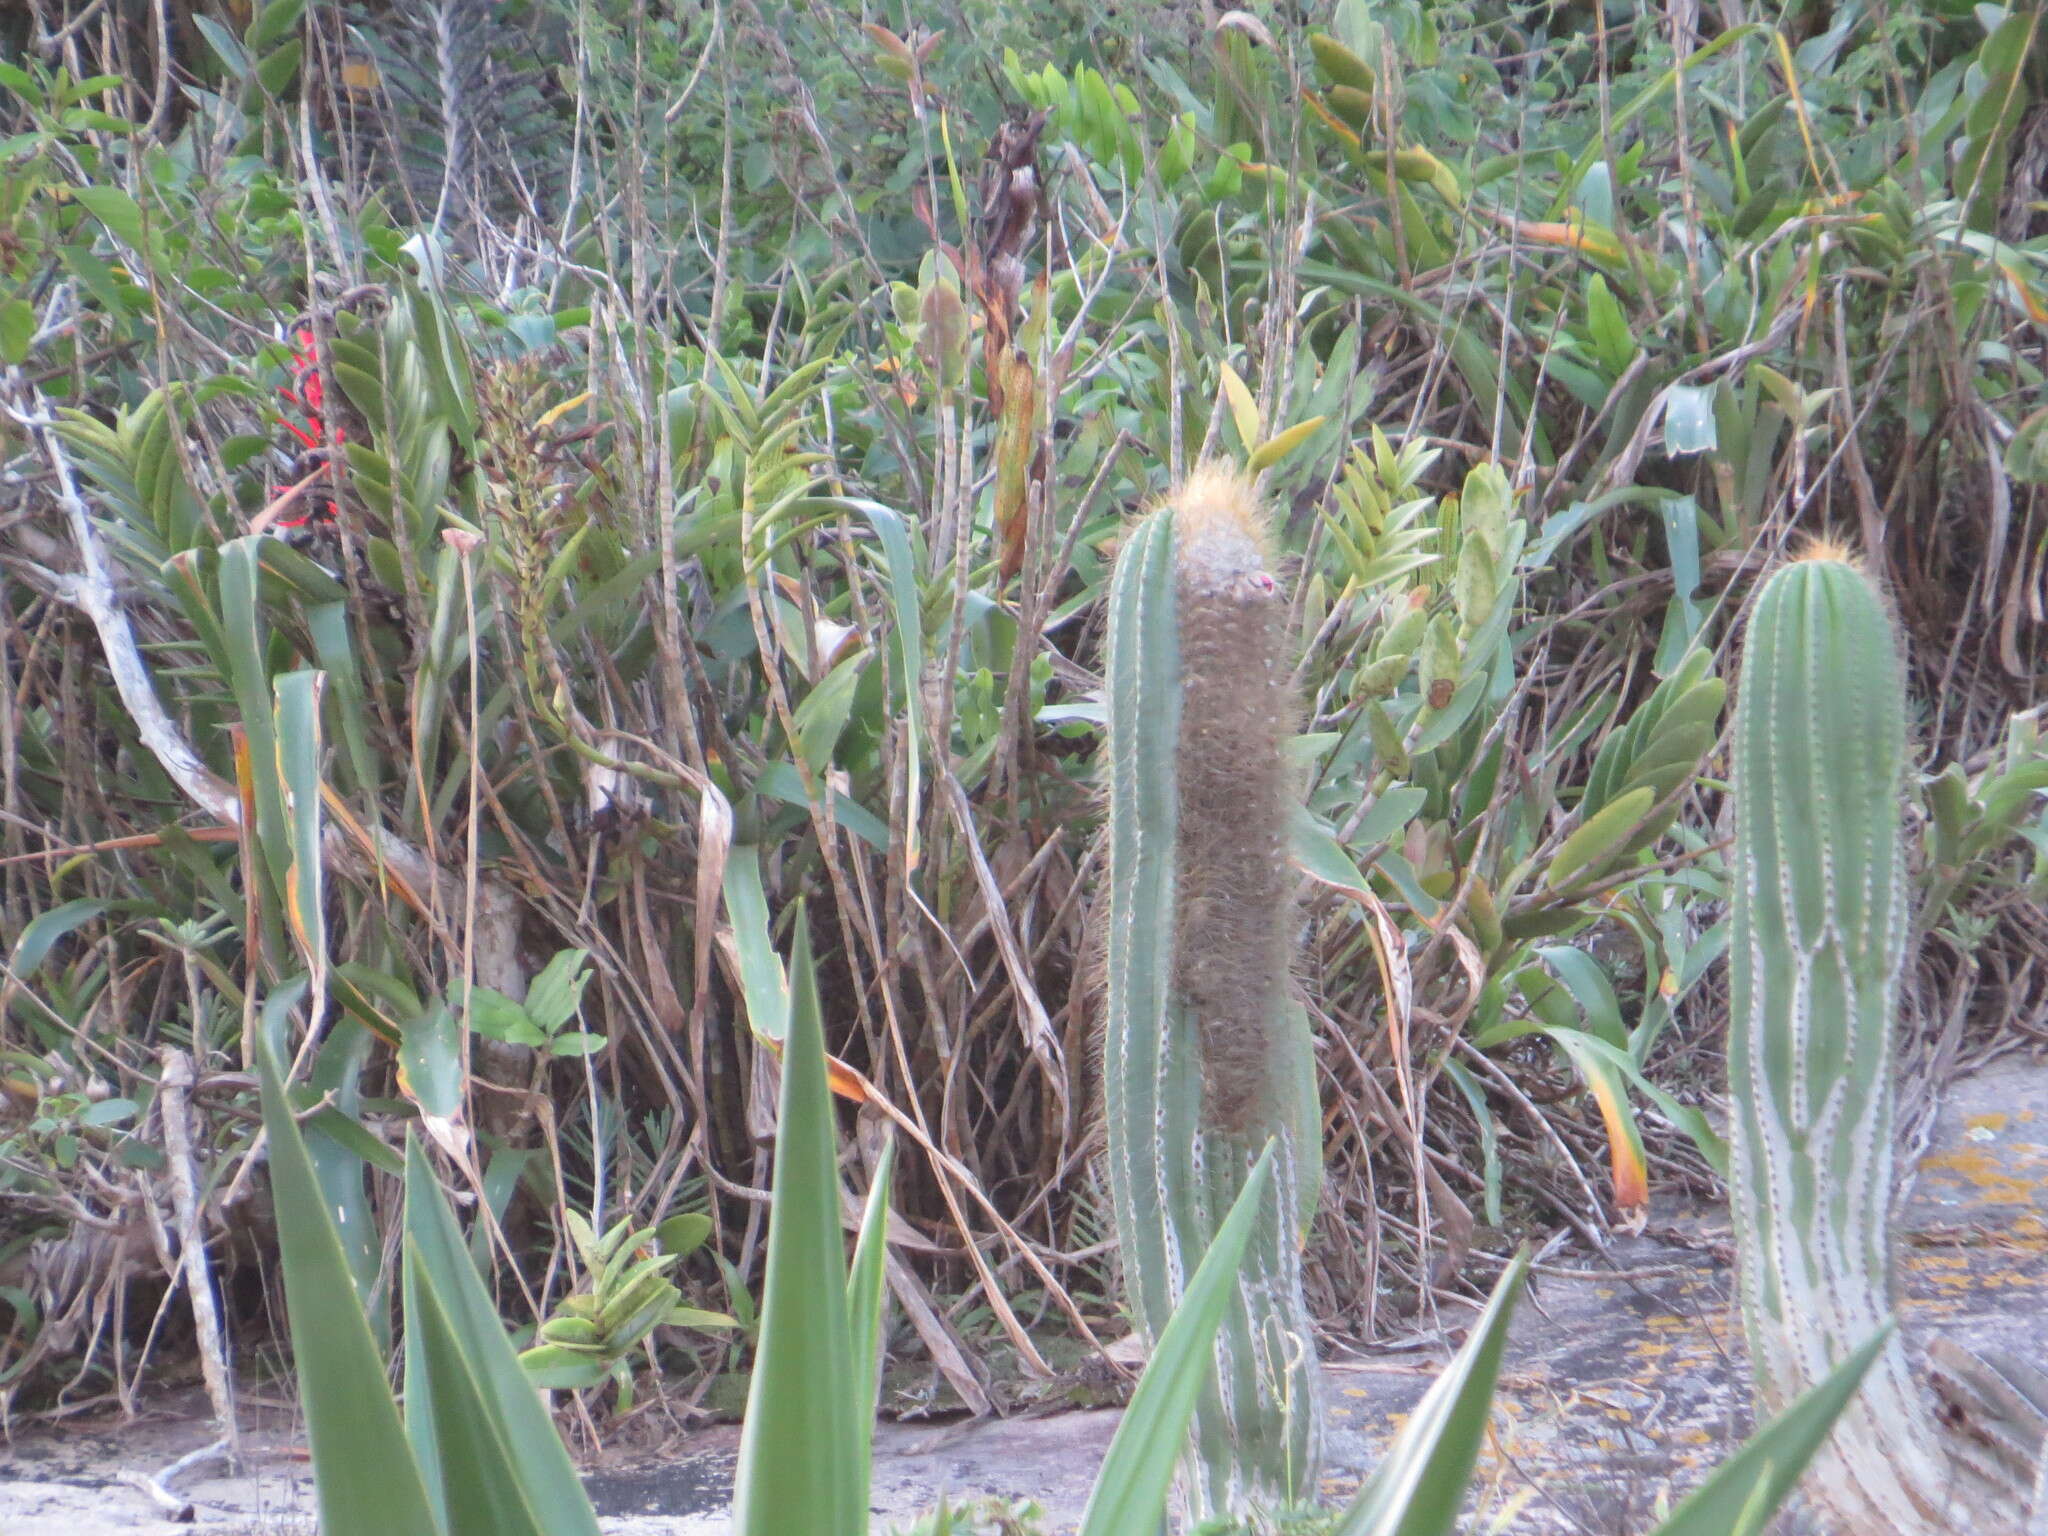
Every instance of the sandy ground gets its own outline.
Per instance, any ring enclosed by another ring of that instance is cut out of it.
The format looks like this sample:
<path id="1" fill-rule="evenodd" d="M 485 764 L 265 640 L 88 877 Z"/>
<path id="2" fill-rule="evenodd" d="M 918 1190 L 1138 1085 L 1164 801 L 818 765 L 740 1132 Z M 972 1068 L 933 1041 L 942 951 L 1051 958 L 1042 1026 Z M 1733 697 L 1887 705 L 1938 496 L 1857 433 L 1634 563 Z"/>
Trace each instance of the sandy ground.
<path id="1" fill-rule="evenodd" d="M 1518 1318 L 1497 1404 L 1497 1441 L 1482 1460 L 1475 1497 L 1484 1513 L 1470 1528 L 1599 1536 L 1647 1527 L 1656 1511 L 1738 1443 L 1748 1427 L 1721 1212 L 1654 1215 L 1650 1230 L 1592 1259 L 1567 1255 L 1558 1263 L 1585 1268 L 1583 1276 L 1539 1275 Z M 1938 1330 L 1967 1344 L 2007 1349 L 2048 1365 L 2048 1065 L 2002 1062 L 1952 1088 L 1904 1215 L 1899 1261 L 1909 1336 Z M 290 1414 L 258 1409 L 249 1416 L 246 1466 L 234 1477 L 211 1468 L 179 1482 L 196 1509 L 196 1525 L 167 1523 L 120 1474 L 156 1470 L 213 1438 L 200 1403 L 188 1394 L 147 1410 L 133 1423 L 101 1421 L 21 1434 L 0 1455 L 0 1536 L 170 1536 L 193 1529 L 215 1536 L 283 1536 L 314 1531 L 309 1469 Z M 905 1525 L 940 1496 L 1034 1498 L 1071 1531 L 1118 1416 L 1109 1410 L 948 1425 L 882 1424 L 877 1433 L 873 1500 L 878 1534 Z M 616 1536 L 703 1536 L 724 1531 L 737 1430 L 723 1427 L 694 1432 L 658 1460 L 594 1471 L 589 1485 L 605 1531 Z M 1327 1375 L 1333 1442 L 1326 1492 L 1339 1496 L 1357 1483 L 1447 1355 L 1439 1349 L 1331 1362 Z"/>

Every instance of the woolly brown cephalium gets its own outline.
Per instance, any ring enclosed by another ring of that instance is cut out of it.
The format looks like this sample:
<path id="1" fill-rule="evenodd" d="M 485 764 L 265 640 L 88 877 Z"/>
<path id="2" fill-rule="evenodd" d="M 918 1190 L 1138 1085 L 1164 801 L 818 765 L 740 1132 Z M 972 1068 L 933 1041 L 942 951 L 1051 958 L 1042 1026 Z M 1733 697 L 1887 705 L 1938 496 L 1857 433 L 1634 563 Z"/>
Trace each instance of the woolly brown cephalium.
<path id="1" fill-rule="evenodd" d="M 1221 1131 L 1248 1131 L 1265 1124 L 1272 1111 L 1268 1039 L 1289 973 L 1292 877 L 1288 854 L 1290 781 L 1282 749 L 1300 721 L 1286 651 L 1286 599 L 1276 576 L 1269 517 L 1249 482 L 1232 468 L 1206 464 L 1172 496 L 1183 695 L 1177 770 L 1180 798 L 1174 990 L 1201 1025 L 1206 1121 Z"/>

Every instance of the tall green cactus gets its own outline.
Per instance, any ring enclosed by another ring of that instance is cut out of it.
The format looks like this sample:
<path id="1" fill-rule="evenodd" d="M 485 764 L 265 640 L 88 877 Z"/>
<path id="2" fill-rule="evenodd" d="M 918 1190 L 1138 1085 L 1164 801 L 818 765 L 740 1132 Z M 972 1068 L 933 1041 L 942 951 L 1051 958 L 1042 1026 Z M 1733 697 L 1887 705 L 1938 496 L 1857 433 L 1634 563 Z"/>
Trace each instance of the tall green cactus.
<path id="1" fill-rule="evenodd" d="M 1893 1309 L 1888 1215 L 1893 1197 L 1892 1027 L 1909 927 L 1909 894 L 1899 827 L 1906 734 L 1902 667 L 1891 619 L 1873 582 L 1836 550 L 1821 548 L 1771 575 L 1754 603 L 1740 678 L 1733 753 L 1736 825 L 1731 946 L 1731 1195 L 1743 1318 L 1760 1412 L 1778 1412 L 1878 1330 Z M 1812 1471 L 1809 1492 L 1851 1532 L 2007 1532 L 2018 1528 L 2016 1503 L 1953 1458 L 1895 1340 L 1870 1372 Z"/>
<path id="2" fill-rule="evenodd" d="M 1279 1175 L 1249 1250 L 1183 1456 L 1182 1497 L 1194 1519 L 1292 1504 L 1313 1488 L 1322 1442 L 1317 1368 L 1298 1260 L 1320 1177 L 1320 1126 L 1306 1013 L 1290 990 L 1289 778 L 1282 749 L 1298 718 L 1285 651 L 1283 600 L 1272 569 L 1265 518 L 1249 485 L 1232 473 L 1206 468 L 1132 530 L 1111 582 L 1108 645 L 1109 840 L 1102 1053 L 1108 1172 L 1128 1303 L 1143 1334 L 1154 1342 L 1263 1144 L 1277 1137 Z"/>

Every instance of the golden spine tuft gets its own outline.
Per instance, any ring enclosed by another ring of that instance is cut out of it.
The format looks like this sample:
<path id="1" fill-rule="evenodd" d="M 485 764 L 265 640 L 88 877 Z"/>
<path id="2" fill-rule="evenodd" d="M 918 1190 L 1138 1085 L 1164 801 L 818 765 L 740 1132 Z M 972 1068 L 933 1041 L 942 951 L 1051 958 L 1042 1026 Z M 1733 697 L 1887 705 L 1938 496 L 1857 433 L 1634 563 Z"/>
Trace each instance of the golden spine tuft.
<path id="1" fill-rule="evenodd" d="M 1857 551 L 1847 541 L 1828 534 L 1806 535 L 1803 545 L 1792 558 L 1792 562 L 1833 561 L 1849 565 L 1865 575 L 1869 574 L 1866 564 Z"/>

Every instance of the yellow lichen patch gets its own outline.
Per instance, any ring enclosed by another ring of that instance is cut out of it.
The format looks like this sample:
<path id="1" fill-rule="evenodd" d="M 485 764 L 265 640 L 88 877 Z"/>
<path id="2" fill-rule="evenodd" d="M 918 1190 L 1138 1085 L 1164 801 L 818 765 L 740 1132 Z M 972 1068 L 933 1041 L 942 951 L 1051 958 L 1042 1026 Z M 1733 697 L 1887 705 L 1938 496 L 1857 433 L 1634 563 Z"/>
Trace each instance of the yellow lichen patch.
<path id="1" fill-rule="evenodd" d="M 2020 1177 L 2008 1171 L 2001 1160 L 1986 1152 L 1958 1149 L 1924 1156 L 1920 1164 L 1922 1172 L 1943 1183 L 1969 1187 L 1980 1204 L 2015 1204 L 2031 1206 L 2041 1203 L 2042 1191 L 2039 1181 Z"/>
<path id="2" fill-rule="evenodd" d="M 1921 1253 L 1908 1260 L 1909 1266 L 1916 1269 L 1927 1269 L 1946 1268 L 1961 1269 L 1966 1267 L 1968 1262 L 1966 1255 L 1959 1253 Z"/>
<path id="3" fill-rule="evenodd" d="M 1995 1132 L 2005 1129 L 2011 1120 L 2011 1116 L 2003 1112 L 1988 1112 L 1965 1117 L 1965 1127 L 1970 1130 L 1990 1130 Z"/>
<path id="4" fill-rule="evenodd" d="M 1967 1271 L 1959 1270 L 1954 1272 L 1931 1274 L 1928 1278 L 1929 1283 L 1945 1291 L 1968 1292 L 1983 1281 L 1973 1278 Z"/>

